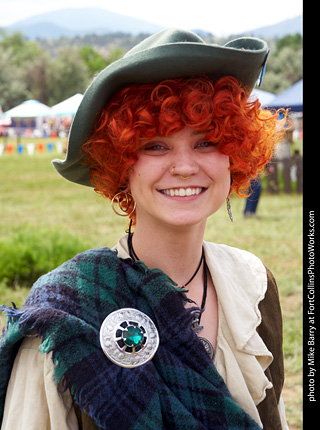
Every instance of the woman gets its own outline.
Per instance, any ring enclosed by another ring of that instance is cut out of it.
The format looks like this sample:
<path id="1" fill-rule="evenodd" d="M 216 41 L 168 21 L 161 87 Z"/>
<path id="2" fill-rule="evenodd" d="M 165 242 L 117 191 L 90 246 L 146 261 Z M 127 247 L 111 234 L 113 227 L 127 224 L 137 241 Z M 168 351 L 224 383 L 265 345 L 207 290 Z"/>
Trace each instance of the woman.
<path id="1" fill-rule="evenodd" d="M 228 196 L 233 190 L 243 196 L 251 178 L 258 174 L 271 157 L 278 133 L 276 117 L 260 110 L 258 102 L 246 102 L 251 89 L 263 71 L 268 51 L 265 43 L 257 39 L 246 38 L 233 41 L 224 47 L 207 45 L 195 34 L 177 30 L 165 30 L 143 41 L 124 57 L 101 72 L 88 89 L 73 122 L 66 161 L 54 160 L 54 166 L 63 177 L 77 183 L 91 186 L 111 200 L 116 214 L 130 216 L 129 233 L 111 250 L 105 248 L 84 252 L 38 280 L 21 310 L 6 308 L 9 318 L 8 329 L 2 341 L 0 363 L 5 370 L 0 391 L 4 405 L 3 428 L 100 429 L 258 429 L 284 429 L 286 425 L 281 394 L 283 379 L 281 316 L 277 287 L 271 274 L 257 257 L 244 251 L 203 241 L 206 219 L 221 207 L 227 198 L 228 216 L 233 220 Z"/>

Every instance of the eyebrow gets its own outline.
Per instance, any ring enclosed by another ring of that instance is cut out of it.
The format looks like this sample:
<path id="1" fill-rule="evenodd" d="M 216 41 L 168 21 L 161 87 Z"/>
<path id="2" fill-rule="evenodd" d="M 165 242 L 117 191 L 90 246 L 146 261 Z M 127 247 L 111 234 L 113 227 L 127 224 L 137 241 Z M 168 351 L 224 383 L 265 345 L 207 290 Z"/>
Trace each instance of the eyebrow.
<path id="1" fill-rule="evenodd" d="M 208 130 L 194 130 L 192 133 L 192 135 L 206 134 L 210 131 Z"/>
<path id="2" fill-rule="evenodd" d="M 164 138 L 170 138 L 172 135 L 168 136 L 156 136 L 150 139 L 142 138 L 142 141 L 141 146 L 149 142 L 155 141 L 153 140 L 159 138 L 157 137 Z M 210 130 L 193 130 L 191 134 L 192 136 L 196 136 L 202 134 L 206 135 L 208 134 Z"/>

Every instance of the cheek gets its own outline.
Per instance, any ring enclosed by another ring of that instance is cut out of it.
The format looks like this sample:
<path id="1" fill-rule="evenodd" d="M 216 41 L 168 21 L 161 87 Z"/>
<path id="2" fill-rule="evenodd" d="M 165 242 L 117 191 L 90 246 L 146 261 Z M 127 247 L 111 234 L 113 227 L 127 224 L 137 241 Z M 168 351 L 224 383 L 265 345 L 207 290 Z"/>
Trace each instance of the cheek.
<path id="1" fill-rule="evenodd" d="M 150 187 L 154 180 L 157 171 L 155 167 L 150 163 L 141 162 L 144 160 L 139 160 L 131 167 L 129 174 L 129 186 L 131 190 L 137 192 L 142 193 L 146 191 L 148 187 Z"/>
<path id="2" fill-rule="evenodd" d="M 209 167 L 210 175 L 211 179 L 217 182 L 218 180 L 225 181 L 230 185 L 230 161 L 229 157 L 223 154 L 219 153 L 218 153 L 211 162 Z"/>
<path id="3" fill-rule="evenodd" d="M 229 170 L 230 164 L 230 160 L 229 156 L 225 155 L 226 154 L 219 153 L 219 158 L 218 156 L 219 162 L 220 164 L 228 168 Z"/>
<path id="4" fill-rule="evenodd" d="M 141 178 L 145 178 L 149 181 L 153 181 L 158 179 L 166 170 L 166 164 L 162 161 L 160 157 L 146 157 L 141 155 L 135 164 L 131 167 L 129 175 L 129 181 L 136 180 Z"/>
<path id="5" fill-rule="evenodd" d="M 135 168 L 135 164 L 130 170 L 128 173 L 128 189 L 129 189 L 131 194 L 133 195 L 135 189 L 138 184 L 141 174 L 138 169 Z"/>
<path id="6" fill-rule="evenodd" d="M 225 156 L 224 154 L 225 160 L 225 167 L 224 167 L 226 175 L 227 176 L 229 185 L 230 185 L 231 181 L 230 164 L 230 160 L 229 156 Z"/>

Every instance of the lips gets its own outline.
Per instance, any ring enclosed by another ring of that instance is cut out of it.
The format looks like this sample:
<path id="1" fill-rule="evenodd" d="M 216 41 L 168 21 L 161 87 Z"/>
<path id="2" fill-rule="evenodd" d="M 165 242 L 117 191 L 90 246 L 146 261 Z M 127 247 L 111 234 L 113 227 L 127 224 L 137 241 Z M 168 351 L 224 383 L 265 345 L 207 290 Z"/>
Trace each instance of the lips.
<path id="1" fill-rule="evenodd" d="M 172 196 L 182 197 L 189 196 L 198 195 L 204 191 L 206 189 L 199 187 L 190 187 L 186 188 L 173 188 L 160 190 L 160 192 L 168 196 Z"/>

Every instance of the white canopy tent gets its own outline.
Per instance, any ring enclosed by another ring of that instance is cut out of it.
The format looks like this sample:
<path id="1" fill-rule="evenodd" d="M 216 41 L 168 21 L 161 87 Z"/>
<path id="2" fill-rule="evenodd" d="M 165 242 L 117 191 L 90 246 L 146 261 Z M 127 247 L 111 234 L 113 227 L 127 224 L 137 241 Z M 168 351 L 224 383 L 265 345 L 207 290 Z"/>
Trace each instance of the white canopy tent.
<path id="1" fill-rule="evenodd" d="M 46 117 L 51 116 L 52 112 L 50 107 L 36 100 L 27 100 L 19 105 L 3 113 L 0 117 L 5 119 L 8 118 L 29 118 Z"/>
<path id="2" fill-rule="evenodd" d="M 78 93 L 73 96 L 55 105 L 51 108 L 52 110 L 52 115 L 57 116 L 55 115 L 61 116 L 74 115 L 76 112 L 82 100 L 83 96 L 82 94 Z"/>
<path id="3" fill-rule="evenodd" d="M 24 102 L 9 110 L 5 112 L 0 115 L 0 120 L 2 124 L 9 127 L 12 126 L 12 120 L 18 121 L 17 128 L 19 128 L 22 120 L 30 119 L 34 119 L 35 125 L 36 130 L 40 130 L 43 131 L 44 127 L 44 118 L 48 118 L 52 115 L 52 111 L 50 107 L 36 100 L 31 99 Z M 19 140 L 19 132 L 17 136 Z"/>

